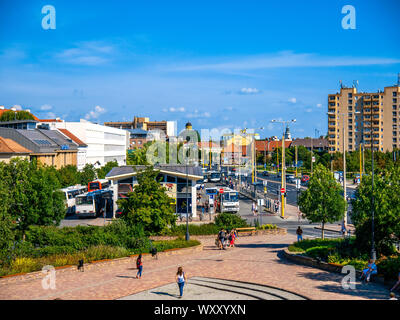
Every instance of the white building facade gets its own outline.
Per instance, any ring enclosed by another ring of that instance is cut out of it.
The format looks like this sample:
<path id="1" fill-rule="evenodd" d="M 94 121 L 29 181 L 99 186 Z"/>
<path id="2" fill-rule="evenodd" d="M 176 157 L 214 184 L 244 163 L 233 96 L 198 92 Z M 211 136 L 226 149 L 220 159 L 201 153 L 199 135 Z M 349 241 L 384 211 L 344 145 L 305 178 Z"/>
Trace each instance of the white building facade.
<path id="1" fill-rule="evenodd" d="M 92 123 L 81 118 L 80 122 L 52 122 L 50 125 L 55 128 L 60 129 L 66 129 L 83 141 L 87 145 L 85 158 L 86 164 L 92 164 L 98 167 L 103 166 L 108 162 L 113 161 L 117 161 L 119 165 L 126 165 L 126 154 L 129 143 L 129 132 L 125 130 L 114 128 Z M 80 164 L 84 161 L 82 157 Z"/>

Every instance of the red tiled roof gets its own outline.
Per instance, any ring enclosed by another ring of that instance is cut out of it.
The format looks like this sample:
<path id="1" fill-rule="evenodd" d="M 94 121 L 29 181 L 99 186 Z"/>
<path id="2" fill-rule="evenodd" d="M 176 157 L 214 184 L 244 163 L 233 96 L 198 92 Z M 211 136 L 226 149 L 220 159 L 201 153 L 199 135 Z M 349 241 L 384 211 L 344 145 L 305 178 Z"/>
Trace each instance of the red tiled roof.
<path id="1" fill-rule="evenodd" d="M 25 148 L 16 142 L 14 140 L 1 137 L 0 138 L 0 153 L 23 153 L 21 154 L 27 153 L 31 153 L 32 151 Z"/>
<path id="2" fill-rule="evenodd" d="M 63 122 L 62 120 L 58 119 L 41 119 L 38 121 L 43 122 Z"/>
<path id="3" fill-rule="evenodd" d="M 277 148 L 281 148 L 282 146 L 282 141 L 270 141 L 260 140 L 256 140 L 256 151 L 260 151 L 259 152 L 266 150 L 265 151 L 269 152 L 273 151 Z M 292 142 L 293 141 L 285 141 L 285 148 L 289 148 L 291 146 Z"/>
<path id="4" fill-rule="evenodd" d="M 77 137 L 69 131 L 66 129 L 58 129 L 61 133 L 68 137 L 73 141 L 76 143 L 80 146 L 87 146 L 84 142 Z"/>

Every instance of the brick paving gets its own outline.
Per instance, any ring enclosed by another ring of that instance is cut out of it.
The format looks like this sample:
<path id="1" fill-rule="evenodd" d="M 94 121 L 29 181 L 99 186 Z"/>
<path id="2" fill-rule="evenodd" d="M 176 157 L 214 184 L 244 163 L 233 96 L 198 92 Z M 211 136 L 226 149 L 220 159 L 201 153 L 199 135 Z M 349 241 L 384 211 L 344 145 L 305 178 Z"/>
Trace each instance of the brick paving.
<path id="1" fill-rule="evenodd" d="M 332 273 L 309 267 L 293 264 L 279 257 L 279 251 L 295 240 L 295 235 L 262 235 L 250 237 L 241 237 L 237 243 L 237 247 L 222 251 L 217 249 L 214 244 L 214 239 L 202 239 L 203 250 L 193 251 L 176 255 L 160 256 L 157 260 L 148 255 L 144 256 L 144 269 L 142 279 L 136 279 L 135 258 L 120 260 L 85 266 L 85 272 L 79 272 L 74 268 L 57 270 L 56 290 L 42 288 L 42 278 L 22 276 L 0 279 L 0 299 L 84 299 L 89 300 L 116 299 L 169 284 L 174 282 L 177 266 L 183 266 L 188 277 L 203 277 L 242 281 L 267 285 L 283 289 L 313 299 L 387 299 L 388 293 L 387 289 L 377 284 L 362 285 L 357 283 L 357 290 L 346 290 L 342 288 L 340 283 L 342 275 Z"/>

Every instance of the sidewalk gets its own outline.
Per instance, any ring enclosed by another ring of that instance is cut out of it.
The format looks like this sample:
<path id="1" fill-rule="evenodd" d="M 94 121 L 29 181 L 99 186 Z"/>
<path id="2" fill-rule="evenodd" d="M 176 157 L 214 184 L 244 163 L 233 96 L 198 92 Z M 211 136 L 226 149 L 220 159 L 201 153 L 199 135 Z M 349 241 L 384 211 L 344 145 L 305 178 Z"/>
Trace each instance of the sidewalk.
<path id="1" fill-rule="evenodd" d="M 202 239 L 203 250 L 184 254 L 160 256 L 157 260 L 148 255 L 143 258 L 144 267 L 142 279 L 136 279 L 135 259 L 123 259 L 92 265 L 83 272 L 79 272 L 76 268 L 72 268 L 56 271 L 56 289 L 43 289 L 42 284 L 42 276 L 34 279 L 24 276 L 0 279 L 0 300 L 9 299 L 30 299 L 95 300 L 105 300 L 122 298 L 150 290 L 161 293 L 169 293 L 165 286 L 170 285 L 172 294 L 176 294 L 178 290 L 175 281 L 175 274 L 178 266 L 183 266 L 188 278 L 188 283 L 191 294 L 187 298 L 199 299 L 198 294 L 208 295 L 208 291 L 200 290 L 198 285 L 191 284 L 191 279 L 208 278 L 210 289 L 209 296 L 219 300 L 228 300 L 232 298 L 224 292 L 216 289 L 221 289 L 221 284 L 212 284 L 212 279 L 218 279 L 244 282 L 269 286 L 283 290 L 312 299 L 323 300 L 364 299 L 388 299 L 388 291 L 384 286 L 374 283 L 364 286 L 358 283 L 355 290 L 346 290 L 340 285 L 344 275 L 329 272 L 293 263 L 281 257 L 279 252 L 295 241 L 295 235 L 288 234 L 284 235 L 261 235 L 239 238 L 235 248 L 219 251 L 214 244 L 214 239 Z M 253 270 L 253 272 L 243 272 L 243 270 Z M 140 295 L 139 299 L 149 297 Z"/>

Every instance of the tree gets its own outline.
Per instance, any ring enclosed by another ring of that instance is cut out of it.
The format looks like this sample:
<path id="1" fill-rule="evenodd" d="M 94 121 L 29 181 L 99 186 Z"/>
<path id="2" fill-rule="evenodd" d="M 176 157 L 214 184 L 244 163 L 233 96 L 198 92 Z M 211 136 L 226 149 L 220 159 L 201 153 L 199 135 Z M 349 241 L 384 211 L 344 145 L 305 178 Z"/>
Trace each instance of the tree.
<path id="1" fill-rule="evenodd" d="M 16 111 L 8 110 L 3 113 L 0 118 L 0 122 L 10 121 L 19 120 L 34 120 L 34 119 L 33 115 L 26 111 Z"/>
<path id="2" fill-rule="evenodd" d="M 58 225 L 65 215 L 64 195 L 59 190 L 61 186 L 57 178 L 54 174 L 53 168 L 40 165 L 35 161 L 22 160 L 17 158 L 10 161 L 3 170 L 3 180 L 6 186 L 9 191 L 9 195 L 12 200 L 8 208 L 9 213 L 14 221 L 16 221 L 16 228 L 23 236 L 30 225 Z"/>
<path id="3" fill-rule="evenodd" d="M 81 180 L 81 176 L 80 173 L 75 165 L 67 165 L 58 170 L 57 174 L 62 188 L 78 184 L 80 184 Z"/>
<path id="4" fill-rule="evenodd" d="M 336 181 L 331 172 L 320 163 L 313 171 L 313 175 L 311 176 L 307 190 L 301 192 L 299 199 L 299 204 L 300 210 L 304 213 L 306 218 L 312 222 L 322 222 L 322 239 L 324 239 L 324 228 L 326 223 L 332 223 L 342 219 L 347 205 L 342 194 L 343 191 L 341 187 Z"/>
<path id="5" fill-rule="evenodd" d="M 118 162 L 116 161 L 112 161 L 108 162 L 102 167 L 96 170 L 98 178 L 99 179 L 105 179 L 106 175 L 110 172 L 112 168 L 117 167 L 118 167 Z"/>
<path id="6" fill-rule="evenodd" d="M 15 233 L 14 229 L 15 224 L 13 223 L 12 218 L 10 214 L 10 207 L 12 199 L 10 192 L 8 188 L 4 179 L 1 179 L 0 182 L 0 264 L 6 260 L 15 238 Z M 6 164 L 0 161 L 0 174 L 3 178 L 5 173 L 6 168 Z"/>
<path id="7" fill-rule="evenodd" d="M 86 164 L 85 166 L 80 173 L 80 184 L 83 185 L 88 185 L 88 183 L 96 179 L 96 171 L 93 164 Z"/>
<path id="8" fill-rule="evenodd" d="M 125 199 L 118 200 L 118 205 L 122 210 L 122 217 L 130 226 L 143 224 L 144 230 L 148 233 L 157 233 L 166 229 L 171 225 L 175 225 L 176 219 L 171 203 L 172 199 L 168 197 L 165 192 L 166 190 L 156 179 L 159 172 L 154 170 L 153 167 L 148 167 L 147 169 L 137 173 L 138 184 L 133 187 L 133 192 L 129 193 L 127 198 Z"/>
<path id="9" fill-rule="evenodd" d="M 396 167 L 374 176 L 374 200 L 373 204 L 374 214 L 374 236 L 377 253 L 386 255 L 392 253 L 394 243 L 400 239 L 400 168 Z M 371 175 L 365 175 L 356 191 L 356 197 L 352 202 L 352 220 L 356 228 L 356 246 L 362 251 L 366 253 L 370 251 L 371 247 L 372 217 L 372 179 Z"/>
<path id="10" fill-rule="evenodd" d="M 144 144 L 142 149 L 128 150 L 127 155 L 127 164 L 130 165 L 148 165 L 146 154 L 149 147 L 152 143 L 153 142 L 148 142 Z"/>

